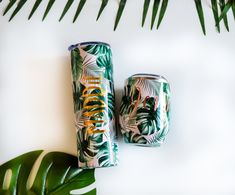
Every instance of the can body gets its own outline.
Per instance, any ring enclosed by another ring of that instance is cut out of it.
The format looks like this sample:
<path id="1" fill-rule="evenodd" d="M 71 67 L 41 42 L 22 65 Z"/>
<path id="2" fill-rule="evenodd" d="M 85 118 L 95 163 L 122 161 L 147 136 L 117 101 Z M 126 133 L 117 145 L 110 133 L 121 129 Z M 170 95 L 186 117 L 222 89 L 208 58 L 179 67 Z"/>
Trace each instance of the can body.
<path id="1" fill-rule="evenodd" d="M 114 103 L 115 103 L 113 79 L 112 54 L 110 46 L 108 44 L 99 42 L 84 42 L 70 47 L 71 55 L 72 83 L 74 106 L 76 131 L 77 133 L 78 157 L 78 164 L 79 168 L 87 169 L 92 168 L 116 166 L 117 162 L 117 153 L 118 147 L 116 141 L 116 133 L 114 109 Z"/>
<path id="2" fill-rule="evenodd" d="M 122 134 L 123 134 L 125 142 L 134 144 L 138 145 L 151 146 L 160 146 L 164 140 L 169 130 L 170 112 L 170 88 L 169 84 L 165 78 L 161 76 L 157 75 L 145 74 L 137 74 L 130 77 L 126 80 L 120 111 L 119 122 Z"/>

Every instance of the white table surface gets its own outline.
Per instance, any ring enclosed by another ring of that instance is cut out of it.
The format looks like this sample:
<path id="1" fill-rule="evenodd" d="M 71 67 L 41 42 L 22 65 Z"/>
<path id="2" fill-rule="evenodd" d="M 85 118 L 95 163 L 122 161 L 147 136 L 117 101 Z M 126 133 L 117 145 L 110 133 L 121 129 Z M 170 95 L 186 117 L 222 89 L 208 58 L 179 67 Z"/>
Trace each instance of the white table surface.
<path id="1" fill-rule="evenodd" d="M 65 2 L 56 2 L 44 23 L 40 22 L 47 3 L 45 0 L 30 21 L 26 19 L 33 4 L 29 2 L 11 23 L 7 22 L 9 14 L 5 17 L 0 16 L 0 164 L 18 155 L 32 150 L 43 149 L 52 151 L 56 150 L 76 154 L 76 139 L 73 124 L 73 116 L 72 93 L 70 82 L 70 57 L 67 49 L 69 45 L 77 42 L 94 40 L 108 42 L 113 47 L 114 63 L 114 77 L 117 94 L 117 108 L 120 102 L 120 93 L 125 79 L 134 73 L 145 72 L 160 74 L 166 77 L 171 83 L 172 97 L 171 129 L 166 141 L 160 148 L 149 148 L 130 146 L 126 144 L 120 143 L 120 165 L 114 168 L 96 169 L 97 189 L 99 195 L 213 195 L 235 195 L 235 104 L 235 25 L 231 14 L 229 13 L 230 33 L 225 32 L 224 27 L 221 34 L 215 32 L 212 13 L 209 8 L 205 8 L 205 15 L 208 34 L 205 38 L 202 34 L 193 1 L 185 0 L 171 1 L 165 17 L 159 31 L 149 31 L 150 19 L 150 11 L 144 28 L 140 28 L 143 1 L 129 0 L 116 33 L 112 31 L 117 8 L 117 1 L 111 1 L 98 22 L 94 22 L 101 2 L 92 0 L 88 2 L 75 24 L 71 23 L 76 6 L 74 5 L 61 23 L 57 21 Z M 5 1 L 0 5 L 1 13 L 4 7 Z"/>

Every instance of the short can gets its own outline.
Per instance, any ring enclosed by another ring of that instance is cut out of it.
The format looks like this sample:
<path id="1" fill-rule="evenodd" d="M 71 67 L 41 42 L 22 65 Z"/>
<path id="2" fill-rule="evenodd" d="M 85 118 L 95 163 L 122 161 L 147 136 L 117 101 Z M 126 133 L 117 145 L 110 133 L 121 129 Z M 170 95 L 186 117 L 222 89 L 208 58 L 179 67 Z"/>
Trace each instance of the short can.
<path id="1" fill-rule="evenodd" d="M 170 114 L 170 86 L 167 80 L 162 76 L 151 74 L 135 74 L 126 80 L 120 109 L 119 122 L 122 134 L 123 134 L 125 142 L 144 146 L 160 146 L 163 142 L 169 130 Z"/>

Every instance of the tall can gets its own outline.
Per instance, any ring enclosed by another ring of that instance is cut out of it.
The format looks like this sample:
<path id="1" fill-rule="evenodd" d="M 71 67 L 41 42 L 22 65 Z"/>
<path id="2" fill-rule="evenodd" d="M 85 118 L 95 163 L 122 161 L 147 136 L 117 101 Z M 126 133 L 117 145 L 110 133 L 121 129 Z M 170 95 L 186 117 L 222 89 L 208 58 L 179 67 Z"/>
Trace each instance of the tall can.
<path id="1" fill-rule="evenodd" d="M 72 83 L 74 106 L 76 131 L 77 133 L 78 159 L 78 164 L 79 168 L 88 169 L 102 167 L 108 167 L 117 165 L 117 155 L 118 147 L 116 141 L 116 136 L 115 117 L 114 112 L 115 108 L 114 106 L 115 100 L 113 78 L 113 73 L 112 52 L 109 44 L 100 42 L 83 42 L 69 47 L 71 54 Z"/>
<path id="2" fill-rule="evenodd" d="M 163 77 L 158 75 L 148 74 L 136 74 L 126 79 L 125 86 L 120 109 L 119 124 L 126 143 L 130 143 L 138 145 L 149 146 L 160 146 L 163 142 L 169 130 L 170 112 L 170 87 L 168 81 Z"/>

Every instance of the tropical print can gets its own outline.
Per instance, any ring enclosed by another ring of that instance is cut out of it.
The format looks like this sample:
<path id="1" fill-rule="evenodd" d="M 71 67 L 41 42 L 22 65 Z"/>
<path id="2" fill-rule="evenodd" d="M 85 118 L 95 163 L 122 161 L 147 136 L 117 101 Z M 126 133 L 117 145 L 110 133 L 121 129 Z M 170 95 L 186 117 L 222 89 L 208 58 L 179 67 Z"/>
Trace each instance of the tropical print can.
<path id="1" fill-rule="evenodd" d="M 76 45 L 72 45 L 69 49 L 71 53 L 72 85 L 73 93 L 75 120 L 77 136 L 78 154 L 78 163 L 79 167 L 84 169 L 115 166 L 117 163 L 117 153 L 118 147 L 116 141 L 116 129 L 115 124 L 114 105 L 115 99 L 114 94 L 113 73 L 112 54 L 110 46 L 108 44 L 100 42 L 85 42 Z"/>
<path id="2" fill-rule="evenodd" d="M 137 74 L 128 78 L 126 81 L 120 109 L 119 124 L 126 143 L 130 143 L 138 145 L 151 146 L 160 146 L 163 142 L 169 130 L 170 98 L 170 88 L 169 84 L 165 78 L 161 76 L 157 75 L 145 74 Z"/>

